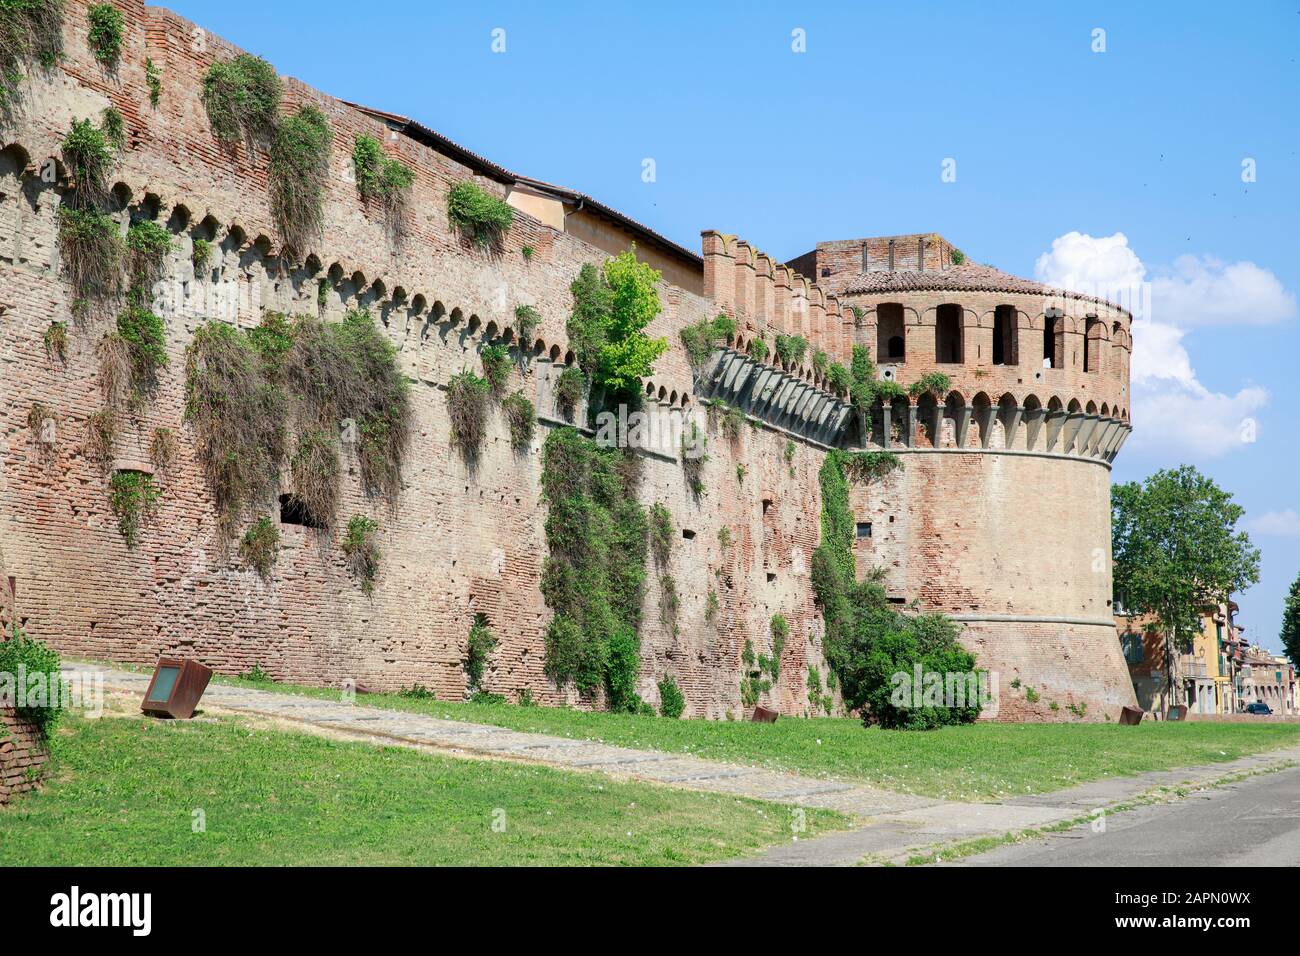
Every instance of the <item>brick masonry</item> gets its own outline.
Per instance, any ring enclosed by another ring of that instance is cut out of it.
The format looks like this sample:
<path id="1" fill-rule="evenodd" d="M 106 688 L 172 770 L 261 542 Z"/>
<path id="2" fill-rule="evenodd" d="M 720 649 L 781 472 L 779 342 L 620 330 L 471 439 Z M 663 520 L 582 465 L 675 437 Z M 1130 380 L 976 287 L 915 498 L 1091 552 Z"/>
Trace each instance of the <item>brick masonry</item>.
<path id="1" fill-rule="evenodd" d="M 446 223 L 446 190 L 475 171 L 336 99 L 287 79 L 286 110 L 311 102 L 326 114 L 335 132 L 323 235 L 300 266 L 281 261 L 268 207 L 266 157 L 215 141 L 199 96 L 204 71 L 235 48 L 168 11 L 124 0 L 128 41 L 118 70 L 106 73 L 87 51 L 84 1 L 66 3 L 64 62 L 52 76 L 31 76 L 13 123 L 0 129 L 0 560 L 19 581 L 19 616 L 29 632 L 71 655 L 148 664 L 162 653 L 193 655 L 224 674 L 259 667 L 286 681 L 393 689 L 420 683 L 447 699 L 465 694 L 464 645 L 475 614 L 485 614 L 500 639 L 485 686 L 512 699 L 527 688 L 539 702 L 587 704 L 543 676 L 543 635 L 550 615 L 537 588 L 545 549 L 540 489 L 540 445 L 559 417 L 552 382 L 571 357 L 565 337 L 571 282 L 584 262 L 601 263 L 607 252 L 519 211 L 499 253 L 470 249 Z M 326 319 L 366 306 L 395 346 L 412 385 L 415 426 L 400 499 L 392 508 L 362 495 L 354 461 L 346 457 L 338 524 L 361 512 L 380 520 L 381 567 L 376 594 L 368 599 L 348 574 L 334 535 L 284 523 L 275 574 L 265 583 L 216 534 L 213 506 L 182 420 L 185 348 L 208 318 L 252 328 L 266 310 L 315 313 L 319 278 L 329 280 Z M 682 599 L 677 631 L 660 624 L 658 574 L 651 568 L 645 606 L 641 693 L 654 703 L 661 675 L 675 675 L 695 716 L 739 715 L 740 655 L 747 638 L 760 653 L 770 649 L 769 619 L 780 611 L 791 623 L 779 684 L 766 702 L 788 714 L 807 713 L 806 668 L 825 669 L 808 570 L 818 537 L 820 446 L 761 424 L 731 440 L 711 433 L 703 499 L 695 500 L 673 455 L 644 455 L 642 501 L 667 503 L 680 534 L 669 565 Z M 1096 462 L 972 454 L 909 458 L 901 478 L 855 493 L 857 508 L 895 517 L 900 529 L 880 553 L 900 594 L 945 611 L 1075 619 L 1107 618 L 1110 567 L 1092 571 L 1094 549 L 1109 551 L 1108 470 Z M 102 406 L 95 351 L 109 317 L 73 321 L 55 240 L 57 210 L 71 184 L 40 176 L 74 118 L 94 117 L 111 104 L 127 118 L 129 145 L 114 172 L 116 213 L 124 230 L 133 216 L 165 223 L 177 241 L 156 294 L 167 327 L 169 360 L 158 393 L 113 451 L 117 462 L 148 468 L 150 435 L 162 425 L 180 436 L 177 458 L 157 475 L 164 497 L 133 550 L 125 547 L 108 506 L 106 475 L 86 453 L 87 419 Z M 742 329 L 800 331 L 838 360 L 875 329 L 814 283 L 733 238 L 706 232 L 702 295 L 665 283 L 663 312 L 649 329 L 672 344 L 647 386 L 649 412 L 673 420 L 692 411 L 693 383 L 677 332 L 721 310 L 743 315 Z M 1049 689 L 1054 699 L 1087 702 L 1089 719 L 1131 701 L 1113 677 L 1126 673 L 1112 626 L 971 621 L 966 636 L 986 664 Z M 531 343 L 517 343 L 513 387 L 531 397 L 544 421 L 530 449 L 517 453 L 495 412 L 486 450 L 472 471 L 450 447 L 445 382 L 465 366 L 478 370 L 481 346 L 505 337 L 516 304 L 533 304 L 543 317 Z M 358 197 L 350 175 L 351 143 L 365 131 L 415 170 L 412 229 L 398 245 Z M 970 294 L 965 394 L 1024 395 L 1027 370 L 975 369 L 994 305 Z M 908 299 L 909 349 L 923 350 L 930 293 Z M 46 355 L 42 335 L 53 320 L 69 322 L 67 363 Z M 55 412 L 55 441 L 38 442 L 26 420 L 36 401 Z M 211 238 L 218 249 L 210 268 L 196 276 L 189 257 L 194 238 Z M 146 57 L 163 69 L 161 104 L 151 108 L 143 74 Z M 1067 400 L 1098 384 L 1062 367 L 1058 390 Z M 1128 376 L 1124 350 L 1105 386 L 1116 410 Z M 1027 711 L 1008 699 L 1003 715 L 1064 720 L 1065 713 Z M 718 285 L 720 257 L 743 273 Z M 721 602 L 715 622 L 704 619 L 710 589 Z M 503 194 L 502 184 L 478 176 L 481 186 Z"/>
<path id="2" fill-rule="evenodd" d="M 42 736 L 35 726 L 17 716 L 12 707 L 0 705 L 0 805 L 7 803 L 11 798 L 35 788 L 39 783 L 48 759 L 48 753 Z"/>

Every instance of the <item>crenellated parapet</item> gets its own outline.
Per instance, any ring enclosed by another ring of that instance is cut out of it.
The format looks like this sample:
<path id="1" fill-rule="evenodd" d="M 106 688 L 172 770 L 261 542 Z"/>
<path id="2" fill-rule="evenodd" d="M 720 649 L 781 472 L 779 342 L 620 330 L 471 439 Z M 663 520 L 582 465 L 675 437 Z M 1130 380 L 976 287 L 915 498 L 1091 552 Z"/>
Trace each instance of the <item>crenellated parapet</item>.
<path id="1" fill-rule="evenodd" d="M 771 352 L 777 335 L 804 337 L 809 350 L 797 367 L 785 371 L 814 381 L 816 375 L 811 362 L 817 350 L 825 352 L 830 362 L 849 363 L 853 341 L 854 313 L 849 306 L 810 279 L 733 235 L 707 230 L 702 233 L 704 284 L 704 296 L 736 321 L 741 341 L 763 340 Z"/>

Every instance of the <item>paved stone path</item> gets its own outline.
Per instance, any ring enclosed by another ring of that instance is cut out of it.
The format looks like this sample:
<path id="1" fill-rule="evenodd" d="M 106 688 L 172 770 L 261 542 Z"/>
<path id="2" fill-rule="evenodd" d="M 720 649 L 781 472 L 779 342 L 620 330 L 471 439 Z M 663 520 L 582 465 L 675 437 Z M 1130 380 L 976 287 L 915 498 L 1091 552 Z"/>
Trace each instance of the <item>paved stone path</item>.
<path id="1" fill-rule="evenodd" d="M 600 772 L 624 778 L 802 806 L 837 810 L 859 818 L 860 829 L 780 845 L 759 856 L 734 862 L 743 865 L 841 865 L 855 863 L 869 855 L 892 860 L 935 844 L 1044 826 L 1078 817 L 1095 808 L 1116 805 L 1158 786 L 1205 785 L 1230 773 L 1262 769 L 1289 760 L 1300 760 L 1300 748 L 1249 757 L 1230 763 L 1099 781 L 1050 794 L 1009 799 L 999 803 L 963 803 L 894 792 L 866 785 L 720 762 L 687 755 L 626 748 L 593 741 L 550 736 L 318 698 L 211 683 L 202 700 L 207 707 L 303 723 L 353 736 L 430 747 L 468 755 L 540 763 L 563 769 Z M 64 671 L 101 672 L 105 688 L 144 695 L 151 675 L 71 662 Z"/>

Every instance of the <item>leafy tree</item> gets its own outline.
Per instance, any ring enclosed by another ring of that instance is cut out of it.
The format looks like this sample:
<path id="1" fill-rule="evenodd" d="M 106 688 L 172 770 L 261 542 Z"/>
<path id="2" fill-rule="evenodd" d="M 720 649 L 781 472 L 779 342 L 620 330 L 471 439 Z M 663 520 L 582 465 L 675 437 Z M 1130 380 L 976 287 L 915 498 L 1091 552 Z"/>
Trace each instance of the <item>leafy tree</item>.
<path id="1" fill-rule="evenodd" d="M 1207 604 L 1221 602 L 1259 580 L 1259 550 L 1253 547 L 1246 533 L 1235 529 L 1245 510 L 1233 502 L 1232 496 L 1192 466 L 1184 465 L 1174 470 L 1161 470 L 1143 481 L 1118 485 L 1112 489 L 1112 544 L 1115 592 L 1130 613 L 1149 613 L 1171 645 L 1186 653 L 1199 627 L 1200 609 Z"/>
<path id="2" fill-rule="evenodd" d="M 1300 665 L 1300 576 L 1297 576 L 1291 587 L 1284 607 L 1281 640 L 1288 656 L 1294 664 Z"/>
<path id="3" fill-rule="evenodd" d="M 652 374 L 654 362 L 668 347 L 666 339 L 650 337 L 643 331 L 662 309 L 657 287 L 661 273 L 635 258 L 635 250 L 631 249 L 606 261 L 601 271 L 586 263 L 571 286 L 575 305 L 566 328 L 580 365 L 590 378 L 595 388 L 619 394 L 635 391 L 641 378 Z"/>

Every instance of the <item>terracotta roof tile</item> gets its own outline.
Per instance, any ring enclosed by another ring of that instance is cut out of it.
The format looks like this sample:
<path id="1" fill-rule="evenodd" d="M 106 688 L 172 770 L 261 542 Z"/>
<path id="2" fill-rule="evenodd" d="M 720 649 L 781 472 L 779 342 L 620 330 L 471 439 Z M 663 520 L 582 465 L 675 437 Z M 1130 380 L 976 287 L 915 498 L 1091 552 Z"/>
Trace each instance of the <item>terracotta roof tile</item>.
<path id="1" fill-rule="evenodd" d="M 986 265 L 966 263 L 943 270 L 911 271 L 873 271 L 856 275 L 843 281 L 843 295 L 936 291 L 983 291 L 1066 297 L 1099 303 L 1129 314 L 1126 310 L 1104 299 L 1057 289 L 1036 281 L 1015 276 Z"/>

